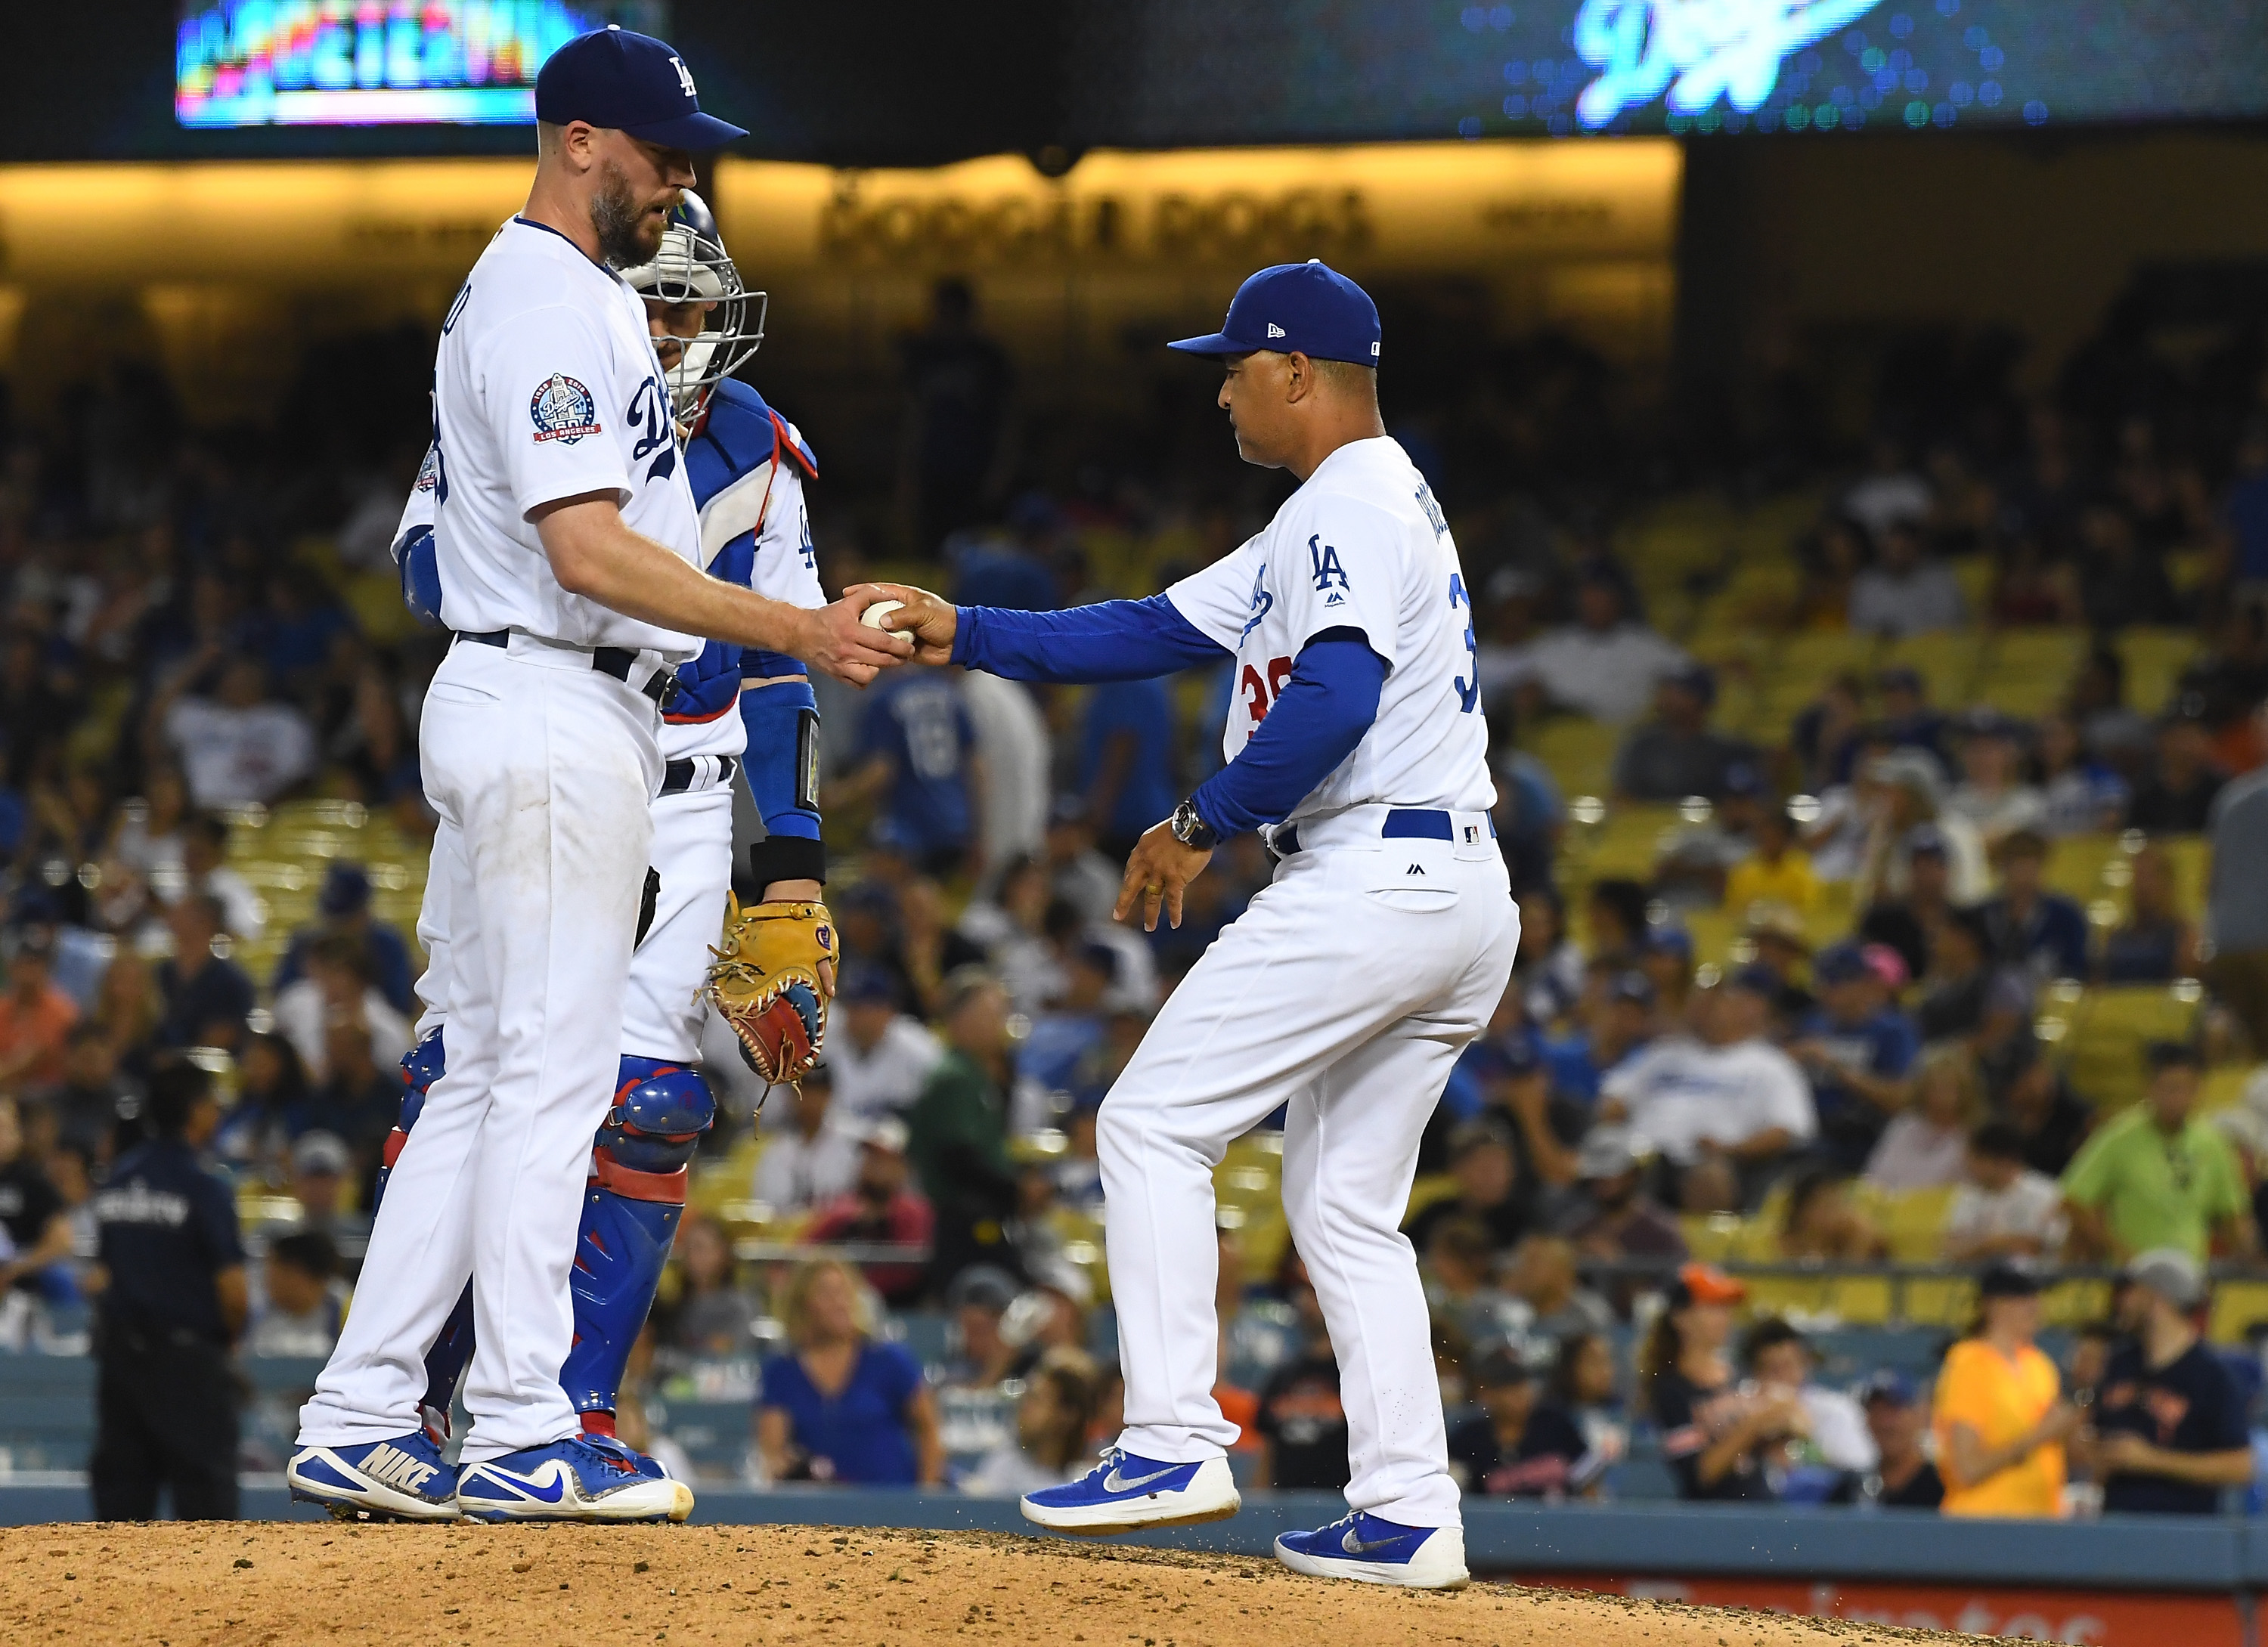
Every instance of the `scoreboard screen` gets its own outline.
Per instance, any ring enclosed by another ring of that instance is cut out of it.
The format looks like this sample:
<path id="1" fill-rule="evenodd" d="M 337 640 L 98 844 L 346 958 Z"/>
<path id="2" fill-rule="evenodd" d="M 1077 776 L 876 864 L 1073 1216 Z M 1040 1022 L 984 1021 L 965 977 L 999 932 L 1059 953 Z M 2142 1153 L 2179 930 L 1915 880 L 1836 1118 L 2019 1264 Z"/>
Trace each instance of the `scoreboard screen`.
<path id="1" fill-rule="evenodd" d="M 652 33 L 666 27 L 659 4 L 560 0 L 184 0 L 176 36 L 175 118 L 182 128 L 210 129 L 276 126 L 519 125 L 533 121 L 534 76 L 551 52 L 578 33 L 614 22 Z"/>

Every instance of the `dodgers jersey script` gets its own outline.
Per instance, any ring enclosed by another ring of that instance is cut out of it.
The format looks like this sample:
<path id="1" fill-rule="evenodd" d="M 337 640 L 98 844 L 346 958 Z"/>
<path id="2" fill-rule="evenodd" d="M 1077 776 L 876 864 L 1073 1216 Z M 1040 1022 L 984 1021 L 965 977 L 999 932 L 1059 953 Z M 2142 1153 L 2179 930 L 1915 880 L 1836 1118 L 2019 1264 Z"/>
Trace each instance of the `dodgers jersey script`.
<path id="1" fill-rule="evenodd" d="M 652 650 L 674 663 L 694 656 L 696 638 L 629 617 L 561 589 L 527 512 L 545 504 L 613 488 L 627 526 L 690 560 L 700 538 L 693 497 L 675 441 L 668 395 L 637 293 L 556 231 L 516 217 L 501 229 L 480 258 L 445 320 L 433 387 L 433 447 L 429 455 L 443 623 L 472 633 L 506 629 L 579 646 Z M 528 307 L 528 290 L 564 291 L 563 300 Z"/>
<path id="2" fill-rule="evenodd" d="M 1471 605 L 1447 524 L 1422 475 L 1391 437 L 1378 437 L 1342 445 L 1320 464 L 1264 530 L 1221 561 L 1169 588 L 1167 598 L 1191 624 L 1235 656 L 1235 687 L 1223 737 L 1224 759 L 1233 761 L 1262 722 L 1307 643 L 1337 628 L 1360 631 L 1388 668 L 1374 722 L 1350 756 L 1293 811 L 1292 821 L 1371 802 L 1484 812 L 1496 798 L 1486 765 L 1487 730 L 1481 712 Z"/>

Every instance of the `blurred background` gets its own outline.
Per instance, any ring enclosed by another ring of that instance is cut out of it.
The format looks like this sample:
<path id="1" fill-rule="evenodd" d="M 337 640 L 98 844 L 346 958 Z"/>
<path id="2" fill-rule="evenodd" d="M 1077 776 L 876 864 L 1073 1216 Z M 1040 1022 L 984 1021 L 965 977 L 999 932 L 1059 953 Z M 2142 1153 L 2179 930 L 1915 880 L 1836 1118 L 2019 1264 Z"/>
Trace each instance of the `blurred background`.
<path id="1" fill-rule="evenodd" d="M 402 610 L 387 548 L 423 446 L 434 335 L 468 266 L 526 190 L 534 68 L 572 32 L 610 19 L 667 36 L 746 141 L 700 164 L 730 252 L 770 300 L 764 346 L 743 371 L 817 452 L 812 528 L 828 587 L 888 571 L 987 604 L 1049 607 L 1156 591 L 1257 531 L 1290 483 L 1237 462 L 1208 368 L 1160 345 L 1211 326 L 1255 267 L 1322 256 L 1378 299 L 1384 415 L 1447 511 L 1476 604 L 1504 842 L 1526 929 L 1514 989 L 1444 1096 L 1411 1207 L 1473 1492 L 1882 1501 L 1957 1444 L 1931 1385 L 1994 1259 L 2040 1266 L 2039 1339 L 2081 1393 L 2148 1312 L 2121 1273 L 2154 1248 L 2212 1268 L 2175 1311 L 2205 1331 L 2245 1449 L 2268 1301 L 2252 1194 L 2268 1159 L 2268 11 L 2254 0 L 1883 0 L 989 5 L 972 14 L 657 0 L 120 0 L 53 25 L 86 73 L 16 67 L 0 160 L 0 820 L 10 974 L 0 1024 L 9 1261 L 0 1441 L 18 1470 L 76 1467 L 85 1450 L 84 1263 L 107 1164 L 138 1135 L 138 1085 L 161 1048 L 198 1048 L 232 1101 L 218 1140 L 254 1261 L 248 1468 L 268 1468 L 353 1276 L 377 1149 L 393 1116 L 430 827 L 415 765 L 419 699 L 446 642 Z M 717 1479 L 832 1474 L 785 1417 L 753 1445 L 762 1362 L 838 1332 L 902 1339 L 934 1388 L 918 1474 L 1005 1491 L 1071 1466 L 1112 1424 L 1114 1355 L 1092 1114 L 1158 1001 L 1270 871 L 1255 841 L 1219 854 L 1182 930 L 1146 940 L 1106 920 L 1125 846 L 1217 764 L 1226 672 L 1085 694 L 928 676 L 915 703 L 824 695 L 830 894 L 850 952 L 827 1079 L 759 1101 L 735 1060 L 641 1375 L 647 1419 L 687 1469 Z M 1223 1382 L 1260 1485 L 1344 1481 L 1335 1365 L 1274 1200 L 1281 1145 L 1263 1128 L 1222 1164 Z M 1726 1423 L 1815 1386 L 1849 1410 L 1773 1426 L 1702 1471 L 1661 1408 L 1665 1365 Z M 2035 1513 L 2094 1513 L 2120 1475 L 2091 1422 Z M 1735 1096 L 1713 1131 L 1677 1120 L 1683 1096 L 1719 1077 Z"/>

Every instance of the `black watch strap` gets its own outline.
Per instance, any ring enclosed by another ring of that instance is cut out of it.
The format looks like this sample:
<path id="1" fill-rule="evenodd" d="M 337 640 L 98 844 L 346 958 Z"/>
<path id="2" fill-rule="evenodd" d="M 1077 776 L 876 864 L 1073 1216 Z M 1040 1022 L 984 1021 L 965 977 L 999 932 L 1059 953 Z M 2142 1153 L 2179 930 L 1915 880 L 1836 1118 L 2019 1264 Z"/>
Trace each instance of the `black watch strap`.
<path id="1" fill-rule="evenodd" d="M 1211 850 L 1219 844 L 1219 835 L 1198 812 L 1192 799 L 1185 799 L 1176 809 L 1172 820 L 1172 832 L 1182 843 L 1197 850 Z"/>

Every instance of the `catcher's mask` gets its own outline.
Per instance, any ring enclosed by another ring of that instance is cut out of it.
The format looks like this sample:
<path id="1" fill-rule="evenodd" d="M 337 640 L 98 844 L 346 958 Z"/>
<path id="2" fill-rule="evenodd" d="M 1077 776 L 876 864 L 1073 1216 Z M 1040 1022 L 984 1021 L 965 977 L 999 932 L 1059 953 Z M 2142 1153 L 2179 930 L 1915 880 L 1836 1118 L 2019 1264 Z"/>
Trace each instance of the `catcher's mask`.
<path id="1" fill-rule="evenodd" d="M 657 338 L 658 349 L 675 343 L 678 359 L 663 369 L 680 434 L 689 435 L 716 384 L 736 370 L 762 344 L 769 294 L 747 290 L 733 260 L 725 252 L 714 217 L 700 196 L 688 188 L 671 214 L 656 256 L 649 262 L 622 271 L 624 279 L 644 298 L 667 305 L 705 304 L 700 333 L 688 338 Z"/>

